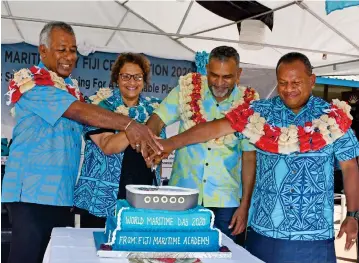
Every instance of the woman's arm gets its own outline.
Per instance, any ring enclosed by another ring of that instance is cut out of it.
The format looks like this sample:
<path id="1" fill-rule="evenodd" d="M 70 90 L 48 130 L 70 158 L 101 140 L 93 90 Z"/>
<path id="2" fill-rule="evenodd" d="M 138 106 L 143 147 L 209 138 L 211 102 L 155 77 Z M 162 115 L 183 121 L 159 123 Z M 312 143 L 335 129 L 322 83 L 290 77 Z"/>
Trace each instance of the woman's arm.
<path id="1" fill-rule="evenodd" d="M 110 155 L 122 152 L 129 146 L 129 142 L 128 140 L 125 132 L 120 132 L 116 134 L 109 132 L 102 132 L 104 133 L 90 135 L 91 140 L 102 150 L 104 154 L 109 155 Z"/>

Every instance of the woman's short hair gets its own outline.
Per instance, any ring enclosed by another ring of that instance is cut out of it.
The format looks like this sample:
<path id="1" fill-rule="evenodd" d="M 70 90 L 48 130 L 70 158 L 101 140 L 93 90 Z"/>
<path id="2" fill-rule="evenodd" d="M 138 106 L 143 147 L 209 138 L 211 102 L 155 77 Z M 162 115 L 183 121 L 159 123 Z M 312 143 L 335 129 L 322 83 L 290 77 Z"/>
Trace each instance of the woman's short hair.
<path id="1" fill-rule="evenodd" d="M 119 73 L 122 67 L 127 63 L 132 63 L 137 65 L 142 69 L 144 76 L 144 81 L 145 83 L 149 83 L 150 79 L 150 62 L 144 55 L 136 53 L 121 53 L 115 62 L 112 67 L 111 78 L 111 83 L 113 83 L 117 84 Z"/>

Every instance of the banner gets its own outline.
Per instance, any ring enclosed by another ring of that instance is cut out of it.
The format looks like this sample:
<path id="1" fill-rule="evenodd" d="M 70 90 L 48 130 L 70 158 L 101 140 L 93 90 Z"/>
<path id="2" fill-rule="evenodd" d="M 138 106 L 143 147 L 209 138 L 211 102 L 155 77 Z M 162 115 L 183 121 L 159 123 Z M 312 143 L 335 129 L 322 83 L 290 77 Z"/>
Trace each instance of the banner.
<path id="1" fill-rule="evenodd" d="M 332 12 L 337 10 L 341 10 L 346 8 L 355 6 L 359 6 L 359 1 L 355 0 L 344 1 L 336 0 L 337 1 L 330 0 L 326 0 L 325 5 L 325 7 L 327 15 L 328 15 Z"/>
<path id="2" fill-rule="evenodd" d="M 3 95 L 8 91 L 8 83 L 12 78 L 14 72 L 23 68 L 28 68 L 39 63 L 40 57 L 36 46 L 23 43 L 17 44 L 7 44 L 1 45 L 1 92 L 2 96 L 1 101 L 2 133 L 2 137 L 11 138 L 12 127 L 14 126 L 14 121 L 10 114 L 10 109 L 13 105 L 7 106 L 5 101 L 9 98 Z M 78 80 L 79 86 L 81 91 L 85 97 L 93 95 L 100 87 L 110 87 L 110 80 L 111 68 L 119 54 L 112 53 L 96 52 L 87 56 L 78 55 L 76 66 L 71 76 Z M 195 67 L 194 63 L 190 61 L 165 59 L 147 56 L 151 63 L 151 73 L 152 75 L 150 83 L 146 84 L 143 90 L 144 96 L 154 96 L 163 99 L 178 83 L 179 76 L 187 74 L 189 72 L 195 71 Z"/>

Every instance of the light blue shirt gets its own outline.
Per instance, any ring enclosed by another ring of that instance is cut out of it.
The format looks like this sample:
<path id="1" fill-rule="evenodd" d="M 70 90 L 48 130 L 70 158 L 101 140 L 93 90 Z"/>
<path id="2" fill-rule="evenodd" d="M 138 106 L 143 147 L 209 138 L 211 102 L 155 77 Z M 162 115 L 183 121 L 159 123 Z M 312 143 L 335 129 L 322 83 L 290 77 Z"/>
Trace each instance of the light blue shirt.
<path id="1" fill-rule="evenodd" d="M 73 200 L 74 188 L 78 172 L 80 159 L 82 125 L 69 119 L 62 117 L 63 114 L 73 102 L 78 100 L 67 92 L 51 86 L 36 86 L 30 90 L 24 93 L 15 105 L 16 123 L 13 132 L 13 142 L 10 148 L 9 158 L 6 164 L 6 172 L 3 180 L 2 191 L 2 202 L 24 202 L 48 205 L 65 206 L 73 206 Z M 71 78 L 66 78 L 65 83 L 72 84 Z M 45 67 L 41 62 L 38 67 Z"/>
<path id="2" fill-rule="evenodd" d="M 334 205 L 334 160 L 345 161 L 352 159 L 359 155 L 359 144 L 351 128 L 345 135 L 331 144 L 316 152 L 296 153 L 288 155 L 274 154 L 257 150 L 257 160 L 256 181 L 250 211 L 249 225 L 257 232 L 268 237 L 290 240 L 326 240 L 334 237 L 334 227 L 333 223 Z M 297 115 L 287 108 L 278 96 L 271 99 L 258 101 L 253 103 L 253 109 L 261 114 L 270 124 L 281 127 L 293 124 L 304 126 L 304 122 L 319 118 L 330 105 L 320 98 L 311 96 L 308 102 Z"/>
<path id="3" fill-rule="evenodd" d="M 190 145 L 177 150 L 176 151 L 169 185 L 191 188 L 199 190 L 199 196 L 198 203 L 202 204 L 206 207 L 238 207 L 240 202 L 241 192 L 241 172 L 242 164 L 241 160 L 243 151 L 254 151 L 255 147 L 249 143 L 247 139 L 243 138 L 243 134 L 237 134 L 234 140 L 227 142 L 222 145 L 217 147 L 209 143 L 203 143 Z M 208 121 L 223 118 L 225 112 L 229 110 L 233 102 L 237 101 L 243 97 L 241 90 L 236 86 L 230 96 L 226 99 L 219 103 L 215 99 L 212 94 L 207 85 L 206 85 L 204 94 L 203 105 Z M 179 99 L 180 93 L 180 87 L 176 86 L 169 94 L 155 111 L 155 112 L 167 126 L 177 121 L 180 121 L 179 132 L 183 132 L 185 129 L 184 123 L 180 115 Z"/>

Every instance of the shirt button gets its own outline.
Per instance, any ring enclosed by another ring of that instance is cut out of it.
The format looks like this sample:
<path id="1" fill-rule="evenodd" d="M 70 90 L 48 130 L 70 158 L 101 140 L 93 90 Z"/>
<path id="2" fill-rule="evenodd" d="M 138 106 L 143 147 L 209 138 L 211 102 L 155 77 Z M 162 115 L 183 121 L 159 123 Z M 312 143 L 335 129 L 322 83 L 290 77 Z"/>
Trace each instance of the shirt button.
<path id="1" fill-rule="evenodd" d="M 212 148 L 208 148 L 209 152 L 211 149 Z"/>
<path id="2" fill-rule="evenodd" d="M 207 166 L 210 164 L 206 163 L 204 164 Z"/>
<path id="3" fill-rule="evenodd" d="M 290 192 L 293 193 L 294 191 L 294 189 L 290 189 Z"/>
<path id="4" fill-rule="evenodd" d="M 290 209 L 293 209 L 293 206 L 290 206 Z"/>
<path id="5" fill-rule="evenodd" d="M 298 171 L 295 170 L 293 170 L 292 173 L 294 174 Z"/>
<path id="6" fill-rule="evenodd" d="M 206 179 L 204 179 L 203 182 L 206 183 Z"/>

